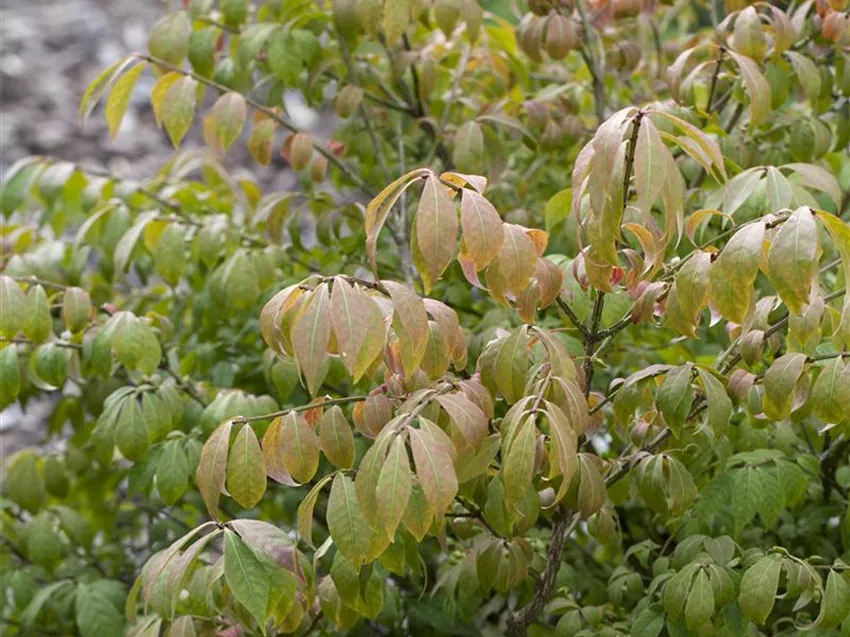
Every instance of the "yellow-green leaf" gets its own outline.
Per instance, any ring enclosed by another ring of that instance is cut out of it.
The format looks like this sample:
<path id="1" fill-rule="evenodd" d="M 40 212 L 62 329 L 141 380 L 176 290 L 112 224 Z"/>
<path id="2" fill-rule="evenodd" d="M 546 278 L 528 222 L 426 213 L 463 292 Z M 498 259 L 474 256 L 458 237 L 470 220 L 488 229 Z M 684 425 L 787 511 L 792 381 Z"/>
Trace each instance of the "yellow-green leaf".
<path id="1" fill-rule="evenodd" d="M 125 73 L 115 82 L 106 104 L 105 111 L 105 115 L 111 138 L 115 139 L 119 130 L 120 126 L 131 100 L 132 95 L 139 77 L 146 67 L 146 62 L 141 62 Z"/>
<path id="2" fill-rule="evenodd" d="M 266 490 L 266 472 L 261 449 L 255 433 L 249 424 L 244 424 L 238 433 L 229 454 L 226 471 L 226 485 L 230 494 L 237 503 L 244 508 L 252 508 L 259 502 Z"/>

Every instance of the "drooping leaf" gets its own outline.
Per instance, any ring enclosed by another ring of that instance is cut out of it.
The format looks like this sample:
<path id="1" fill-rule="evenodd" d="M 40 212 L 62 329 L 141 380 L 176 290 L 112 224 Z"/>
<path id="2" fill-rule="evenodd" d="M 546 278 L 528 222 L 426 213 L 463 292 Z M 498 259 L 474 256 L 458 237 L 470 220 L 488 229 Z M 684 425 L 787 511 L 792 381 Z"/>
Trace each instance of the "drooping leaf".
<path id="1" fill-rule="evenodd" d="M 365 562 L 372 539 L 372 532 L 363 515 L 360 504 L 355 494 L 354 484 L 349 477 L 339 473 L 333 479 L 327 513 L 327 521 L 329 530 L 334 542 L 342 555 L 353 566 L 358 567 Z"/>
<path id="2" fill-rule="evenodd" d="M 777 554 L 770 554 L 760 559 L 745 572 L 741 580 L 738 602 L 740 610 L 756 624 L 763 625 L 773 608 L 777 591 L 783 558 Z"/>
<path id="3" fill-rule="evenodd" d="M 376 491 L 376 503 L 379 523 L 382 529 L 391 540 L 395 538 L 395 532 L 402 519 L 408 505 L 412 489 L 412 476 L 409 464 L 406 445 L 402 436 L 398 435 L 394 439 L 390 446 L 378 479 Z"/>
<path id="4" fill-rule="evenodd" d="M 757 274 L 765 231 L 764 222 L 755 222 L 744 227 L 736 232 L 713 263 L 710 272 L 711 299 L 721 314 L 730 321 L 742 323 L 750 308 L 753 292 L 752 287 Z"/>
<path id="5" fill-rule="evenodd" d="M 233 424 L 232 420 L 227 420 L 217 427 L 207 440 L 201 450 L 199 462 L 196 474 L 196 480 L 204 502 L 211 517 L 217 518 L 219 497 L 225 483 L 227 458 L 228 454 L 231 428 Z"/>
<path id="6" fill-rule="evenodd" d="M 458 217 L 454 204 L 437 177 L 431 174 L 426 178 L 415 220 L 415 243 L 412 247 L 414 256 L 420 255 L 422 260 L 420 270 L 426 294 L 430 291 L 431 287 L 440 277 L 452 259 L 457 249 Z"/>
<path id="7" fill-rule="evenodd" d="M 235 439 L 229 455 L 226 471 L 226 485 L 229 493 L 238 504 L 244 508 L 252 508 L 259 502 L 266 490 L 266 471 L 259 443 L 252 427 L 247 424 L 242 426 Z"/>
<path id="8" fill-rule="evenodd" d="M 226 530 L 224 534 L 224 572 L 225 580 L 233 595 L 248 611 L 257 621 L 264 630 L 267 604 L 270 593 L 270 581 L 264 564 L 250 546 L 246 544 L 236 532 Z"/>
<path id="9" fill-rule="evenodd" d="M 813 279 L 816 272 L 816 256 L 818 248 L 817 229 L 814 216 L 808 208 L 800 207 L 782 225 L 772 242 L 768 255 L 770 277 L 780 297 L 792 313 L 800 315 L 804 305 L 809 303 Z"/>
<path id="10" fill-rule="evenodd" d="M 314 290 L 306 306 L 301 312 L 292 328 L 291 337 L 296 359 L 306 382 L 308 390 L 313 397 L 317 395 L 327 372 L 327 350 L 330 337 L 330 321 L 328 320 L 329 298 L 328 288 L 326 284 L 322 284 Z"/>

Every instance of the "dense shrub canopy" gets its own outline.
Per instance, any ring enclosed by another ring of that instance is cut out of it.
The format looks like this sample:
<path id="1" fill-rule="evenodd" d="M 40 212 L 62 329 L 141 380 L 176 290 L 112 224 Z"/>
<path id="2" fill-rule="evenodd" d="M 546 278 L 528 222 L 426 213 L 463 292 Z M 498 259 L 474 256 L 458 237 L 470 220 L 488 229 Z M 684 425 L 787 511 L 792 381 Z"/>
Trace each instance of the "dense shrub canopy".
<path id="1" fill-rule="evenodd" d="M 173 7 L 151 30 L 147 48 L 108 67 L 81 95 L 80 117 L 102 111 L 114 137 L 143 73 L 156 78 L 149 97 L 157 121 L 176 149 L 157 175 L 129 178 L 51 157 L 33 157 L 11 168 L 4 181 L 0 307 L 0 406 L 51 404 L 39 447 L 4 450 L 0 558 L 3 635 L 332 635 L 794 635 L 850 636 L 850 296 L 843 294 L 850 275 L 850 15 L 846 0 L 686 2 L 528 0 L 527 6 L 460 0 L 190 0 Z M 325 133 L 300 129 L 291 110 L 301 101 L 334 122 Z M 301 188 L 288 192 L 264 192 L 271 170 L 297 172 Z M 221 161 L 231 147 L 247 148 L 257 164 L 229 173 Z"/>

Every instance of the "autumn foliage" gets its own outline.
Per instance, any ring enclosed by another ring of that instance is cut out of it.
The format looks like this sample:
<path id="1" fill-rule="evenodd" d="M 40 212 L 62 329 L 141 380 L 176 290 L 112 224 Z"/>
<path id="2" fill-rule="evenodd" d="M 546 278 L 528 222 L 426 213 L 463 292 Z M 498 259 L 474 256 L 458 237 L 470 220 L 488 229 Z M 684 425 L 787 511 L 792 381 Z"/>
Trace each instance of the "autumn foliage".
<path id="1" fill-rule="evenodd" d="M 147 49 L 115 62 L 81 92 L 81 119 L 101 109 L 115 138 L 143 74 L 154 77 L 149 105 L 176 153 L 157 174 L 137 180 L 52 157 L 33 157 L 11 168 L 4 180 L 0 332 L 0 404 L 50 402 L 41 445 L 4 453 L 1 509 L 2 635 L 375 635 L 636 636 L 850 634 L 850 295 L 850 19 L 846 2 L 745 3 L 529 0 L 523 10 L 474 0 L 311 0 L 277 2 L 191 0 L 167 13 L 151 30 Z M 329 133 L 304 130 L 292 113 L 293 95 L 333 122 Z M 298 189 L 264 193 L 271 170 L 297 172 Z M 225 169 L 244 148 L 244 166 Z"/>

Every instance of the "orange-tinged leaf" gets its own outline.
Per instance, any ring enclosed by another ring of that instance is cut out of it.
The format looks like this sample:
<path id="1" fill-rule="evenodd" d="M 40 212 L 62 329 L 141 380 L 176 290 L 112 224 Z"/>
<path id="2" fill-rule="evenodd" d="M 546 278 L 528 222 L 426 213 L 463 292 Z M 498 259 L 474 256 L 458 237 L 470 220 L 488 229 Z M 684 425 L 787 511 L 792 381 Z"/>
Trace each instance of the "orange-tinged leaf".
<path id="1" fill-rule="evenodd" d="M 462 234 L 467 253 L 475 264 L 477 270 L 482 270 L 495 258 L 501 247 L 504 237 L 503 223 L 494 206 L 475 190 L 463 189 L 461 199 L 461 216 Z"/>
<path id="2" fill-rule="evenodd" d="M 225 483 L 226 469 L 230 435 L 233 421 L 227 420 L 216 428 L 207 440 L 201 450 L 196 476 L 196 480 L 203 499 L 211 517 L 217 518 L 219 496 Z"/>
<path id="3" fill-rule="evenodd" d="M 695 237 L 697 230 L 702 223 L 713 216 L 720 216 L 731 222 L 732 218 L 729 214 L 713 209 L 702 209 L 695 212 L 688 217 L 685 228 L 686 234 L 693 245 L 699 245 Z"/>
<path id="4" fill-rule="evenodd" d="M 392 442 L 379 475 L 376 490 L 376 500 L 379 525 L 390 539 L 394 539 L 396 530 L 402 519 L 408 504 L 412 489 L 412 476 L 409 464 L 406 446 L 402 435 L 397 435 Z"/>
<path id="5" fill-rule="evenodd" d="M 265 467 L 268 476 L 279 483 L 289 486 L 297 486 L 298 484 L 292 477 L 286 467 L 284 461 L 284 450 L 282 426 L 282 417 L 277 417 L 271 423 L 263 436 L 262 445 L 262 450 Z"/>
<path id="6" fill-rule="evenodd" d="M 403 285 L 390 281 L 381 281 L 390 294 L 394 309 L 392 323 L 395 331 L 399 338 L 401 346 L 402 364 L 406 375 L 411 375 L 419 365 L 424 355 L 429 337 L 429 328 L 427 314 L 423 300 L 413 292 Z"/>
<path id="7" fill-rule="evenodd" d="M 781 299 L 793 314 L 799 315 L 805 305 L 809 303 L 812 285 L 817 269 L 818 233 L 814 216 L 808 207 L 800 207 L 784 222 L 772 241 L 768 255 L 768 263 L 769 277 Z"/>
<path id="8" fill-rule="evenodd" d="M 262 453 L 255 433 L 250 425 L 244 424 L 238 433 L 231 449 L 227 463 L 226 476 L 226 483 L 228 491 L 235 501 L 244 508 L 252 508 L 259 502 L 266 490 L 266 473 Z"/>
<path id="9" fill-rule="evenodd" d="M 265 119 L 255 123 L 248 141 L 247 146 L 253 158 L 259 163 L 265 166 L 270 164 L 272 156 L 272 146 L 274 139 L 274 135 L 278 127 L 276 122 L 271 119 Z"/>
<path id="10" fill-rule="evenodd" d="M 637 207 L 646 215 L 650 213 L 653 205 L 663 190 L 666 177 L 667 162 L 665 158 L 669 153 L 655 126 L 650 118 L 646 117 L 641 120 L 636 143 L 634 167 L 635 186 L 638 197 Z"/>
<path id="11" fill-rule="evenodd" d="M 742 323 L 750 308 L 753 292 L 753 285 L 758 271 L 765 231 L 765 224 L 760 221 L 745 226 L 738 230 L 726 245 L 711 267 L 710 276 L 711 299 L 719 312 L 730 321 Z"/>
<path id="12" fill-rule="evenodd" d="M 380 354 L 383 345 L 385 330 L 384 318 L 375 302 L 363 291 L 350 285 L 347 281 L 338 277 L 334 281 L 330 304 L 331 318 L 338 349 L 347 368 L 356 383 Z"/>
<path id="13" fill-rule="evenodd" d="M 537 259 L 534 276 L 540 288 L 540 308 L 546 308 L 555 302 L 562 289 L 565 276 L 563 270 L 547 258 L 543 257 Z"/>
<path id="14" fill-rule="evenodd" d="M 296 360 L 305 379 L 310 394 L 314 397 L 318 394 L 327 371 L 327 364 L 328 360 L 327 351 L 330 338 L 330 323 L 328 319 L 329 299 L 327 284 L 322 284 L 314 290 L 307 304 L 293 326 L 291 334 L 292 344 Z"/>
<path id="15" fill-rule="evenodd" d="M 736 62 L 741 72 L 750 101 L 750 129 L 754 128 L 766 118 L 771 109 L 771 90 L 770 85 L 755 62 L 751 59 L 728 49 L 729 54 Z"/>
<path id="16" fill-rule="evenodd" d="M 504 240 L 497 256 L 487 269 L 486 276 L 491 293 L 497 301 L 503 302 L 505 294 L 509 293 L 514 296 L 519 295 L 524 290 L 535 271 L 538 257 L 534 242 L 526 233 L 523 227 L 512 224 L 504 224 L 505 233 Z"/>
<path id="17" fill-rule="evenodd" d="M 206 142 L 215 153 L 225 153 L 235 141 L 239 139 L 247 117 L 247 107 L 244 97 L 239 93 L 231 91 L 224 94 L 217 100 L 204 122 L 204 137 Z"/>
<path id="18" fill-rule="evenodd" d="M 329 461 L 339 468 L 348 469 L 352 468 L 354 463 L 354 436 L 350 425 L 347 421 L 340 406 L 334 405 L 323 414 L 319 427 L 319 437 L 322 450 Z"/>
<path id="19" fill-rule="evenodd" d="M 473 402 L 463 394 L 442 394 L 435 399 L 442 406 L 455 426 L 460 432 L 465 442 L 472 448 L 477 448 L 486 436 L 488 429 L 488 419 L 485 413 Z"/>
<path id="20" fill-rule="evenodd" d="M 319 441 L 313 429 L 301 415 L 295 412 L 291 412 L 282 418 L 281 433 L 284 466 L 293 479 L 302 484 L 309 482 L 313 477 L 318 469 L 319 457 Z"/>
<path id="21" fill-rule="evenodd" d="M 458 483 L 452 458 L 446 448 L 429 435 L 418 429 L 409 429 L 409 435 L 416 468 L 416 472 L 426 499 L 437 516 L 441 516 L 451 504 L 458 490 Z"/>
<path id="22" fill-rule="evenodd" d="M 458 217 L 454 204 L 437 177 L 432 174 L 426 178 L 415 221 L 415 249 L 423 260 L 424 271 L 420 271 L 426 294 L 439 278 L 451 261 L 457 249 Z"/>
<path id="23" fill-rule="evenodd" d="M 375 274 L 377 277 L 377 269 L 376 250 L 378 236 L 393 206 L 416 178 L 431 173 L 428 169 L 422 168 L 410 172 L 396 180 L 377 195 L 367 206 L 365 215 L 366 245 L 366 251 Z"/>

